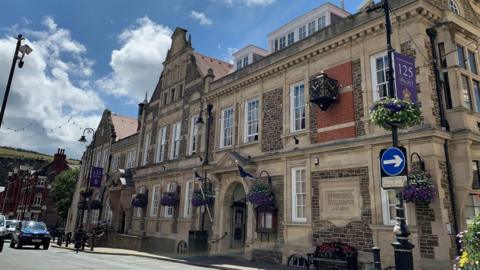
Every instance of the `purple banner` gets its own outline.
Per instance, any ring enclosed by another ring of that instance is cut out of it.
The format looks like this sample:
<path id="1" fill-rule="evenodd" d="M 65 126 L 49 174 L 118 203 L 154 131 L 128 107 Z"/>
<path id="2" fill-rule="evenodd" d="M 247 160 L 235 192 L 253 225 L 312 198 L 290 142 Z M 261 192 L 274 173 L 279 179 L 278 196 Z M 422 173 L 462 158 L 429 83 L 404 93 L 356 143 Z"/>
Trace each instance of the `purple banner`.
<path id="1" fill-rule="evenodd" d="M 103 172 L 103 168 L 99 167 L 92 167 L 90 182 L 90 186 L 93 187 L 100 187 L 101 185 L 101 181 Z"/>
<path id="2" fill-rule="evenodd" d="M 416 103 L 417 99 L 416 84 L 416 78 L 415 59 L 411 57 L 394 52 L 394 60 L 395 68 L 394 66 L 395 76 L 396 92 L 396 96 L 400 99 L 411 102 Z"/>

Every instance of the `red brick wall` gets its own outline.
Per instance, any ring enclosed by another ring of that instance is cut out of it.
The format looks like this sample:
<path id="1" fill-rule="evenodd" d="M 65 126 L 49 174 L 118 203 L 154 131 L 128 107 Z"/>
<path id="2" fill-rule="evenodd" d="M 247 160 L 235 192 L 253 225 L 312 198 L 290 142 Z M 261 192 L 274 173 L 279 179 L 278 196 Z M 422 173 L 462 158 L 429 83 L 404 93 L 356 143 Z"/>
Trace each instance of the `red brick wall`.
<path id="1" fill-rule="evenodd" d="M 339 94 L 338 101 L 329 107 L 327 111 L 322 111 L 317 107 L 315 106 L 317 122 L 317 128 L 326 128 L 355 121 L 354 97 L 352 89 L 352 83 L 353 79 L 352 72 L 352 62 L 347 62 L 326 70 L 324 71 L 329 77 L 337 80 L 340 87 L 344 92 Z M 331 130 L 316 133 L 317 142 L 322 142 L 355 137 L 355 128 L 353 124 L 352 127 L 341 127 Z"/>

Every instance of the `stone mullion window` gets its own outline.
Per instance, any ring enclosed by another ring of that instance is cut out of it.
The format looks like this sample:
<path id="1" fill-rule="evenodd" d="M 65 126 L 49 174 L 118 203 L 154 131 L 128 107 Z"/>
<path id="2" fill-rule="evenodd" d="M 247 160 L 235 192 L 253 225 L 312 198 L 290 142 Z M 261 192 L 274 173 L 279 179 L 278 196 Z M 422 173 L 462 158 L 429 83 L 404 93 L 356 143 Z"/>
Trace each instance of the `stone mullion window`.
<path id="1" fill-rule="evenodd" d="M 466 108 L 470 110 L 472 109 L 471 90 L 470 86 L 470 82 L 469 77 L 465 76 L 466 75 L 461 75 L 462 96 L 462 105 Z"/>
<path id="2" fill-rule="evenodd" d="M 180 121 L 176 123 L 175 123 L 172 128 L 172 142 L 171 147 L 172 145 L 171 154 L 171 159 L 177 159 L 179 155 L 180 146 L 181 136 L 181 121 Z"/>
<path id="3" fill-rule="evenodd" d="M 248 101 L 247 102 L 245 106 L 245 127 L 244 125 L 245 131 L 245 142 L 251 142 L 256 141 L 258 140 L 259 124 L 259 98 L 255 98 Z"/>
<path id="4" fill-rule="evenodd" d="M 158 214 L 159 207 L 160 193 L 160 185 L 154 185 L 152 191 L 153 189 L 152 196 L 151 208 L 150 215 L 152 217 L 156 217 Z"/>
<path id="5" fill-rule="evenodd" d="M 306 171 L 304 167 L 297 168 L 292 168 L 292 175 L 291 179 L 292 185 L 292 222 L 306 222 L 307 220 L 306 214 L 307 204 L 306 181 Z"/>
<path id="6" fill-rule="evenodd" d="M 156 163 L 163 162 L 165 158 L 165 154 L 166 136 L 166 127 L 161 127 L 158 133 L 157 145 L 156 154 Z"/>
<path id="7" fill-rule="evenodd" d="M 304 86 L 303 82 L 291 86 L 291 93 L 290 91 L 291 99 L 291 130 L 292 132 L 304 130 L 305 128 L 305 103 Z"/>
<path id="8" fill-rule="evenodd" d="M 143 153 L 142 160 L 142 166 L 143 166 L 147 165 L 148 159 L 148 148 L 150 144 L 151 133 L 149 132 L 147 132 L 145 137 Z"/>
<path id="9" fill-rule="evenodd" d="M 190 134 L 189 147 L 188 154 L 191 155 L 195 154 L 197 153 L 198 143 L 198 125 L 196 124 L 198 117 L 199 116 L 193 116 L 191 119 L 190 130 Z"/>
<path id="10" fill-rule="evenodd" d="M 233 145 L 233 107 L 230 107 L 223 110 L 222 111 L 221 127 L 220 146 L 221 148 L 226 147 Z"/>

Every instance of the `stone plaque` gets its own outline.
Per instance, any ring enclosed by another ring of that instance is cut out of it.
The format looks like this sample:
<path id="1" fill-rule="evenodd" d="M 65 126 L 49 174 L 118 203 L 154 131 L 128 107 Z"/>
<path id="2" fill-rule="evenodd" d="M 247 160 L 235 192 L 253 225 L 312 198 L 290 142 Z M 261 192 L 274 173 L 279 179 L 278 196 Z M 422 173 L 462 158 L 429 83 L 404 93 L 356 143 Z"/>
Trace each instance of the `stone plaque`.
<path id="1" fill-rule="evenodd" d="M 345 225 L 351 221 L 356 220 L 361 220 L 361 203 L 359 183 L 359 178 L 341 178 L 337 180 L 330 180 L 327 182 L 321 182 L 319 187 L 320 195 L 320 216 L 322 220 L 328 220 L 337 225 Z"/>

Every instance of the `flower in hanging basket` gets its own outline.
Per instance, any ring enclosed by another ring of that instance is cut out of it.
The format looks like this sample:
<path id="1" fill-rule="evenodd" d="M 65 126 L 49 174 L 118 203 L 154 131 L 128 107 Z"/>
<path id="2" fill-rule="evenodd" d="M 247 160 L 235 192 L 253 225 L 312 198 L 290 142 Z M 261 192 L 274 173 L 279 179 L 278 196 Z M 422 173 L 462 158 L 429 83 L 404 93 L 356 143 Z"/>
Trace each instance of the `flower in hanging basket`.
<path id="1" fill-rule="evenodd" d="M 101 208 L 102 206 L 101 202 L 98 200 L 92 200 L 90 203 L 89 208 L 93 210 L 96 210 Z"/>
<path id="2" fill-rule="evenodd" d="M 146 208 L 147 204 L 147 198 L 146 194 L 142 193 L 138 193 L 140 194 L 136 194 L 132 201 L 132 207 L 141 208 Z"/>
<path id="3" fill-rule="evenodd" d="M 204 205 L 211 205 L 213 204 L 215 199 L 214 197 L 214 193 L 210 191 L 206 191 L 204 190 L 205 199 L 203 198 L 202 193 L 200 190 L 196 190 L 193 192 L 192 199 L 192 205 L 196 207 Z"/>
<path id="4" fill-rule="evenodd" d="M 267 183 L 256 181 L 252 187 L 247 195 L 247 200 L 251 203 L 257 206 L 266 206 L 273 205 L 274 203 L 274 195 L 273 191 L 270 186 Z"/>
<path id="5" fill-rule="evenodd" d="M 370 111 L 370 121 L 376 125 L 384 128 L 390 130 L 392 125 L 395 125 L 401 128 L 406 128 L 417 125 L 421 123 L 421 112 L 417 105 L 413 103 L 409 102 L 396 98 L 391 98 L 385 97 L 375 102 L 373 106 Z"/>
<path id="6" fill-rule="evenodd" d="M 403 197 L 406 202 L 414 203 L 419 204 L 429 204 L 434 198 L 436 194 L 431 175 L 423 171 L 416 171 L 408 174 L 408 182 L 407 186 L 403 189 Z"/>
<path id="7" fill-rule="evenodd" d="M 163 194 L 163 195 L 160 202 L 162 206 L 174 207 L 178 206 L 179 202 L 179 196 L 177 192 L 167 192 Z"/>

